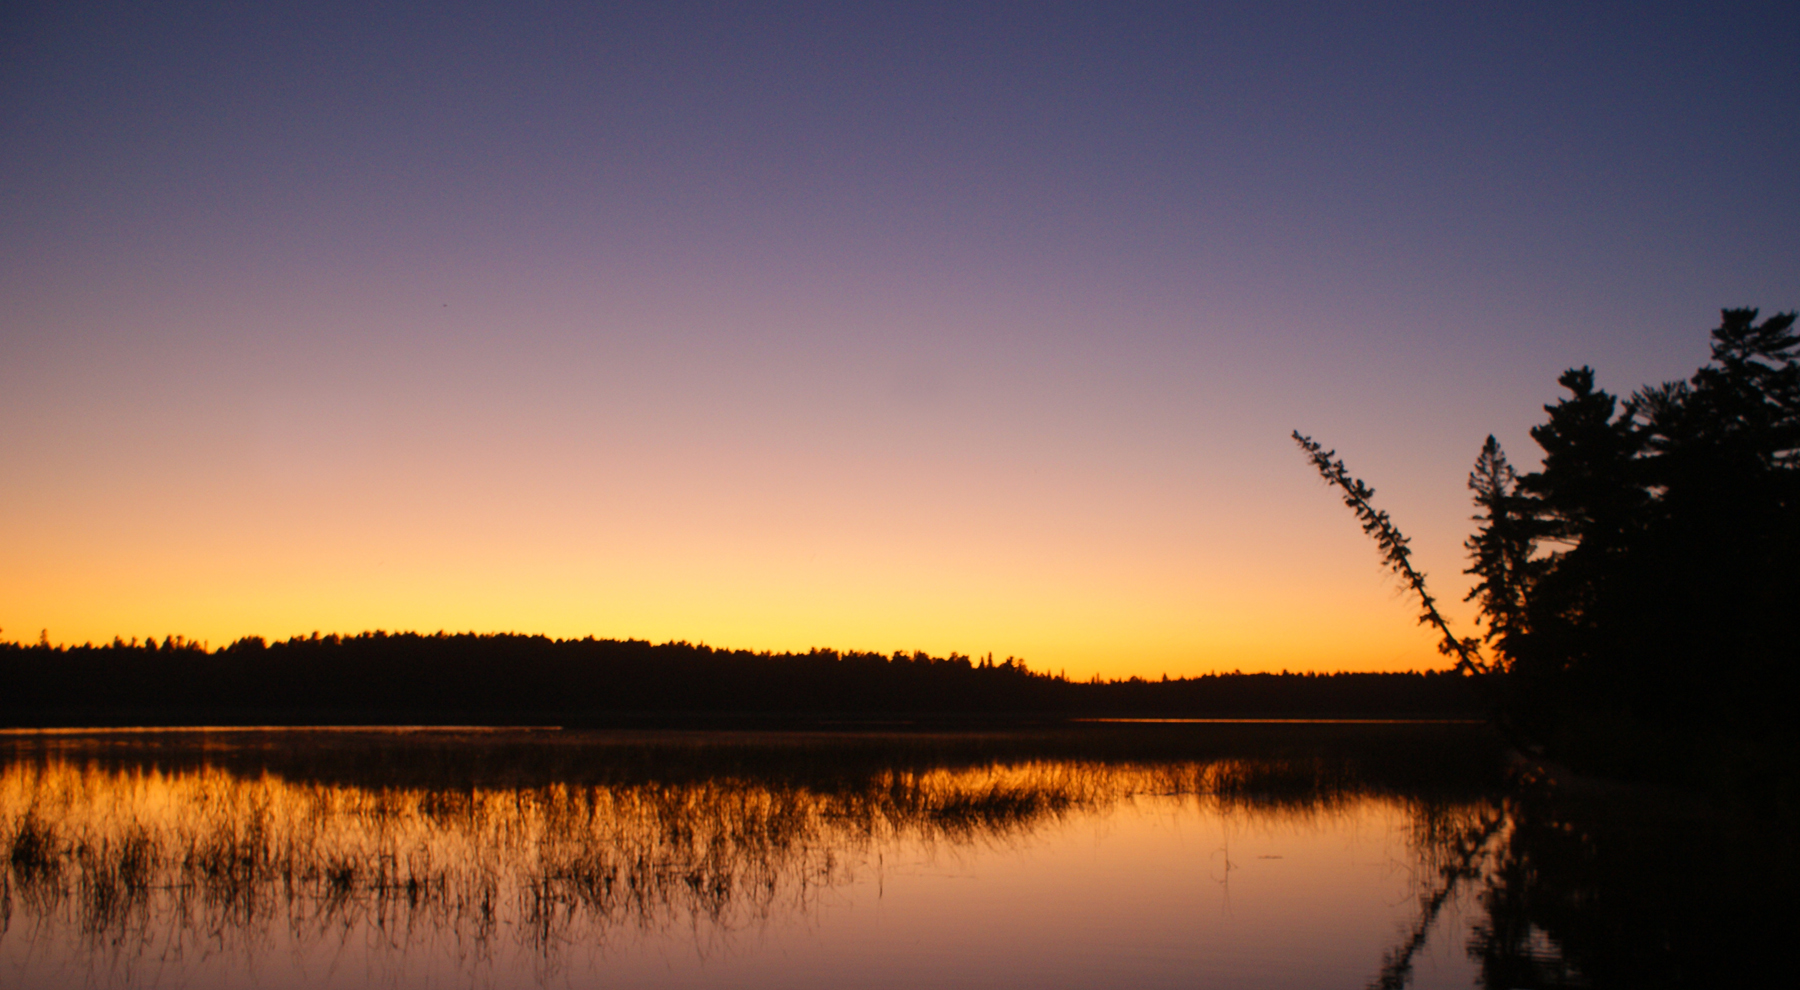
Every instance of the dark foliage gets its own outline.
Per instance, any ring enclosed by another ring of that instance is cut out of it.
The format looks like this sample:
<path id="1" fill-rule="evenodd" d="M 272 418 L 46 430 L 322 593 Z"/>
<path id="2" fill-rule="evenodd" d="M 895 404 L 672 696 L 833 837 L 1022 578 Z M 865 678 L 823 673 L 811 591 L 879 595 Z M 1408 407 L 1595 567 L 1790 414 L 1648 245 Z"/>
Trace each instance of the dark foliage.
<path id="1" fill-rule="evenodd" d="M 213 651 L 183 639 L 73 647 L 0 643 L 0 720 L 12 725 L 347 724 L 363 723 L 628 725 L 695 715 L 1158 716 L 1410 716 L 1467 713 L 1472 703 L 1455 677 L 1444 674 L 1235 674 L 1155 681 L 1078 682 L 1029 670 L 1022 662 L 910 653 L 752 653 L 677 642 L 660 644 L 631 640 L 554 640 L 541 636 L 369 632 L 354 636 L 316 636 L 269 643 L 252 636 Z"/>
<path id="2" fill-rule="evenodd" d="M 1758 321 L 1755 309 L 1726 310 L 1712 337 L 1712 361 L 1688 380 L 1640 390 L 1624 403 L 1597 387 L 1591 368 L 1569 370 L 1558 380 L 1570 395 L 1546 408 L 1547 420 L 1530 432 L 1544 452 L 1542 470 L 1516 477 L 1491 437 L 1471 476 L 1482 528 L 1468 543 L 1478 584 L 1474 592 L 1510 680 L 1514 712 L 1551 734 L 1570 721 L 1599 712 L 1662 725 L 1725 726 L 1751 731 L 1783 720 L 1788 703 L 1776 686 L 1800 658 L 1791 618 L 1800 581 L 1800 375 L 1793 313 Z"/>

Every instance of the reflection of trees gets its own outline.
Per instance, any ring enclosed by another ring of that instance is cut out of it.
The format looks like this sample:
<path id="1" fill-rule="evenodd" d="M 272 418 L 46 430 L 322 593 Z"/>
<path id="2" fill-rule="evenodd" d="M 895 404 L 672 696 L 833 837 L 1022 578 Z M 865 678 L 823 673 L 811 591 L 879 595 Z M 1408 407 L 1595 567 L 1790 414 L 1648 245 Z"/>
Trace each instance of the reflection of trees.
<path id="1" fill-rule="evenodd" d="M 1494 868 L 1482 897 L 1487 916 L 1477 928 L 1469 946 L 1470 953 L 1481 962 L 1483 986 L 1501 988 L 1548 988 L 1581 987 L 1589 985 L 1579 970 L 1566 958 L 1562 940 L 1575 933 L 1570 926 L 1553 921 L 1545 915 L 1555 915 L 1588 892 L 1579 885 L 1557 889 L 1567 878 L 1552 866 L 1547 877 L 1537 875 L 1549 864 L 1544 860 L 1558 858 L 1557 852 L 1542 848 L 1541 821 L 1517 822 Z M 1581 939 L 1577 933 L 1573 947 L 1579 955 Z M 1552 840 L 1555 846 L 1565 846 L 1558 836 Z M 1549 920 L 1552 928 L 1542 927 Z"/>
<path id="2" fill-rule="evenodd" d="M 1478 884 L 1481 915 L 1466 945 L 1484 987 L 1553 990 L 1581 987 L 1661 987 L 1757 985 L 1791 940 L 1792 892 L 1799 864 L 1782 822 L 1723 811 L 1682 793 L 1587 781 L 1560 787 L 1538 770 L 1522 772 L 1498 807 L 1481 802 L 1415 807 L 1415 847 L 1436 882 L 1421 889 L 1419 920 L 1388 953 L 1370 987 L 1397 988 L 1410 985 L 1412 955 L 1424 944 L 1441 910 L 1464 884 Z"/>
<path id="3" fill-rule="evenodd" d="M 1415 955 L 1426 942 L 1444 906 L 1464 883 L 1479 879 L 1485 871 L 1496 834 L 1500 832 L 1505 819 L 1499 808 L 1466 806 L 1454 808 L 1426 804 L 1415 817 L 1416 844 L 1425 862 L 1426 874 L 1435 878 L 1420 894 L 1420 917 L 1399 944 L 1385 954 L 1382 969 L 1369 985 L 1380 990 L 1399 990 L 1409 985 Z"/>
<path id="4" fill-rule="evenodd" d="M 1526 779 L 1516 788 L 1507 803 L 1509 827 L 1481 894 L 1485 915 L 1468 948 L 1482 966 L 1484 986 L 1531 988 L 1586 986 L 1662 987 L 1755 985 L 1784 963 L 1794 912 L 1791 900 L 1797 866 L 1788 831 L 1777 821 L 1725 814 L 1691 798 L 1672 793 L 1588 784 L 1571 792 L 1540 779 Z"/>

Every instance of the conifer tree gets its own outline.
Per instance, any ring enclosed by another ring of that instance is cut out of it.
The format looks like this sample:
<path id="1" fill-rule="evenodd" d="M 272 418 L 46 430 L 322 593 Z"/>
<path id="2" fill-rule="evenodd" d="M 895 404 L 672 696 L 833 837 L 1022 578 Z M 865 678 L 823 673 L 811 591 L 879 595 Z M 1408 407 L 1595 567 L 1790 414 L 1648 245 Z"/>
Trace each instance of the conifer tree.
<path id="1" fill-rule="evenodd" d="M 1488 436 L 1467 481 L 1479 511 L 1474 520 L 1482 526 L 1464 542 L 1473 564 L 1464 572 L 1479 578 L 1464 600 L 1475 602 L 1488 625 L 1486 640 L 1496 647 L 1504 667 L 1511 667 L 1530 629 L 1526 606 L 1532 585 L 1543 569 L 1541 562 L 1533 560 L 1539 529 L 1531 500 L 1518 492 L 1518 477 L 1494 435 Z"/>

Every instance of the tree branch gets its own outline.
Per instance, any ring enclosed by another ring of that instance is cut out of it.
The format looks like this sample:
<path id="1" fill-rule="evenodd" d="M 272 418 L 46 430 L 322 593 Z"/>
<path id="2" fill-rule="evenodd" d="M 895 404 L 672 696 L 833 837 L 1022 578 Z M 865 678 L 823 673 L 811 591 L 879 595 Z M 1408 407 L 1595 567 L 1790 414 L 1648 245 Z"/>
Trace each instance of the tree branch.
<path id="1" fill-rule="evenodd" d="M 1490 668 L 1480 660 L 1478 641 L 1456 637 L 1439 611 L 1425 584 L 1425 575 L 1411 565 L 1409 541 L 1395 526 L 1386 512 L 1372 507 L 1374 490 L 1350 474 L 1342 460 L 1336 458 L 1334 450 L 1327 450 L 1310 438 L 1294 430 L 1292 437 L 1304 451 L 1325 480 L 1342 491 L 1345 504 L 1355 513 L 1365 533 L 1376 541 L 1384 561 L 1418 597 L 1422 606 L 1419 623 L 1434 626 L 1441 634 L 1439 653 L 1457 658 L 1455 669 L 1471 674 L 1487 674 Z"/>

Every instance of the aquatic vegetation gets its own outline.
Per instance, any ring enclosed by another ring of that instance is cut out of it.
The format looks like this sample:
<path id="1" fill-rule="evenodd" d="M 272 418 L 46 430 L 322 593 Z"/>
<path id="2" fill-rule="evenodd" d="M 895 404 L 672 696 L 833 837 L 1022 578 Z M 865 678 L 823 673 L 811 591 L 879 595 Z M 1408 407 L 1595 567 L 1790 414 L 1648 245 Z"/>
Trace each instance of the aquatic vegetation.
<path id="1" fill-rule="evenodd" d="M 898 865 L 1017 862 L 1068 824 L 1100 834 L 1124 822 L 1221 829 L 1219 845 L 1184 846 L 1188 861 L 1145 863 L 1155 871 L 1201 869 L 1201 883 L 1229 886 L 1252 865 L 1264 876 L 1285 868 L 1233 849 L 1259 835 L 1314 836 L 1330 847 L 1372 827 L 1388 837 L 1385 883 L 1393 928 L 1365 943 L 1370 986 L 1407 986 L 1423 957 L 1442 967 L 1445 939 L 1495 985 L 1596 986 L 1619 974 L 1655 986 L 1661 973 L 1719 973 L 1775 944 L 1780 915 L 1754 896 L 1753 876 L 1791 877 L 1794 864 L 1766 834 L 1683 803 L 1664 808 L 1640 793 L 1564 794 L 1538 773 L 1503 780 L 1493 735 L 1474 725 L 1150 725 L 997 733 L 228 733 L 10 737 L 0 749 L 0 965 L 38 965 L 48 952 L 102 984 L 157 983 L 199 963 L 246 975 L 280 954 L 329 960 L 346 952 L 394 970 L 393 982 L 523 970 L 555 983 L 577 966 L 676 942 L 703 958 L 720 945 L 751 944 L 841 910 L 849 891 L 878 891 Z M 1645 866 L 1670 860 L 1689 864 L 1674 880 Z"/>
<path id="2" fill-rule="evenodd" d="M 1246 819 L 1326 815 L 1383 789 L 1348 761 L 1314 753 L 1275 758 L 1087 759 L 1025 756 L 1046 739 L 978 737 L 855 738 L 663 736 L 433 738 L 431 733 L 392 739 L 379 755 L 368 737 L 311 736 L 295 748 L 292 734 L 276 760 L 260 739 L 222 741 L 56 740 L 20 751 L 0 771 L 1 914 L 77 933 L 86 951 L 120 968 L 180 945 L 250 955 L 275 932 L 314 943 L 351 930 L 454 941 L 478 956 L 496 951 L 496 938 L 553 966 L 561 948 L 679 926 L 738 931 L 810 907 L 900 849 L 951 849 L 1020 842 L 1067 813 L 1100 811 L 1144 797 L 1192 800 Z M 505 780 L 445 782 L 476 760 Z M 348 755 L 378 764 L 359 781 L 334 760 Z"/>

